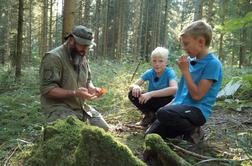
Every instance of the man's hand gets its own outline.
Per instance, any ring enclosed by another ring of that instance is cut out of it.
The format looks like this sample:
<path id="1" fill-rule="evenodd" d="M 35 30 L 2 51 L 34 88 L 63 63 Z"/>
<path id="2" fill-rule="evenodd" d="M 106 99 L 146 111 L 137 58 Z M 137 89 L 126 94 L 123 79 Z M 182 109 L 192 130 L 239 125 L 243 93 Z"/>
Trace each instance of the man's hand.
<path id="1" fill-rule="evenodd" d="M 152 96 L 151 97 L 151 92 L 146 92 L 148 93 L 141 94 L 139 98 L 139 103 L 141 104 L 145 104 Z"/>
<path id="2" fill-rule="evenodd" d="M 87 88 L 81 87 L 76 90 L 75 91 L 75 95 L 80 98 L 86 100 L 93 100 L 97 98 L 96 94 L 94 92 L 93 94 L 89 92 L 89 90 Z"/>
<path id="3" fill-rule="evenodd" d="M 188 56 L 184 56 L 186 55 L 179 57 L 180 58 L 176 60 L 177 64 L 180 69 L 182 74 L 186 74 L 184 73 L 189 72 L 189 67 Z"/>
<path id="4" fill-rule="evenodd" d="M 89 85 L 88 90 L 88 91 L 90 94 L 94 94 L 98 93 L 98 88 L 92 85 Z"/>

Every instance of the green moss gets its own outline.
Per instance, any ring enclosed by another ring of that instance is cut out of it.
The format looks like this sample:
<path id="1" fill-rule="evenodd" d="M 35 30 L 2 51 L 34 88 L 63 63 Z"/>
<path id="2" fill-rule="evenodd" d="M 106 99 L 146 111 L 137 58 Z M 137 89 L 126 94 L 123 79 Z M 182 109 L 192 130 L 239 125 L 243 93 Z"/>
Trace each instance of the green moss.
<path id="1" fill-rule="evenodd" d="M 191 164 L 186 161 L 182 158 L 178 156 L 175 152 L 170 149 L 170 148 L 159 135 L 155 134 L 150 134 L 146 136 L 145 143 L 145 150 L 148 151 L 152 151 L 151 153 L 156 155 L 156 160 L 157 160 L 163 164 L 161 165 L 165 165 L 182 166 L 191 166 Z"/>
<path id="2" fill-rule="evenodd" d="M 92 165 L 99 166 L 117 165 L 124 166 L 141 166 L 145 165 L 141 160 L 134 156 L 128 147 L 120 143 L 113 138 L 110 134 L 106 133 L 101 129 L 96 127 L 86 126 L 85 126 L 82 132 L 82 139 L 79 146 L 78 147 L 76 153 L 76 166 L 82 165 L 85 166 L 94 166 Z"/>
<path id="3" fill-rule="evenodd" d="M 43 140 L 35 146 L 30 158 L 26 161 L 25 165 L 40 166 L 87 166 L 94 165 L 98 166 L 100 165 L 104 166 L 108 165 L 133 166 L 141 166 L 145 165 L 141 160 L 134 156 L 127 146 L 124 145 L 115 140 L 112 136 L 104 131 L 104 130 L 97 127 L 85 125 L 84 123 L 70 116 L 67 120 L 58 120 L 52 125 L 45 127 Z"/>
<path id="4" fill-rule="evenodd" d="M 43 141 L 40 142 L 37 147 L 35 147 L 33 152 L 31 158 L 27 160 L 26 165 L 47 165 L 45 166 L 51 165 L 56 166 L 67 165 L 71 165 L 75 162 L 74 159 L 75 159 L 74 154 L 75 150 L 79 143 L 81 136 L 80 134 L 82 129 L 84 125 L 84 123 L 72 117 L 70 117 L 66 120 L 59 120 L 55 122 L 55 124 L 45 127 Z"/>

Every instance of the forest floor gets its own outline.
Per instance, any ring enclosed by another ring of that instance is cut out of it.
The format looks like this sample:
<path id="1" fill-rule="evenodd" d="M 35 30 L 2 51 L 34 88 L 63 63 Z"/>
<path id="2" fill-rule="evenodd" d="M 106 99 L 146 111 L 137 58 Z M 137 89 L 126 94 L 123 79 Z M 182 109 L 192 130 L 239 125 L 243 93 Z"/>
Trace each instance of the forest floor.
<path id="1" fill-rule="evenodd" d="M 202 127 L 205 133 L 204 140 L 201 144 L 193 145 L 185 141 L 180 141 L 172 140 L 176 142 L 174 144 L 184 149 L 197 154 L 201 155 L 201 157 L 197 159 L 203 161 L 204 157 L 209 158 L 214 158 L 231 159 L 241 160 L 250 157 L 249 154 L 246 154 L 250 147 L 250 151 L 252 147 L 251 141 L 251 137 L 244 137 L 247 133 L 251 134 L 252 130 L 252 108 L 250 107 L 245 108 L 240 111 L 239 112 L 233 109 L 228 109 L 218 105 L 218 104 L 214 107 L 212 115 L 206 124 Z M 144 148 L 143 144 L 144 142 L 144 133 L 146 128 L 136 125 L 136 119 L 129 120 L 122 123 L 121 119 L 122 115 L 121 114 L 117 115 L 109 115 L 107 118 L 110 123 L 113 127 L 113 132 L 115 136 L 119 138 L 122 142 L 129 146 L 135 155 L 142 159 L 142 156 Z M 185 153 L 191 155 L 188 153 L 180 150 L 180 149 L 175 148 L 173 149 L 179 153 Z M 134 107 L 131 111 L 137 111 Z M 252 161 L 250 161 L 251 166 L 252 165 Z M 216 166 L 216 163 L 212 164 Z M 192 155 L 191 156 L 196 157 Z"/>
<path id="2" fill-rule="evenodd" d="M 29 142 L 35 143 L 37 137 L 41 136 L 44 123 L 44 118 L 40 111 L 38 73 L 38 67 L 27 67 L 23 72 L 22 78 L 19 82 L 15 82 L 13 78 L 13 73 L 6 69 L 0 69 L 0 126 L 0 165 L 20 165 L 19 160 L 22 160 L 20 153 L 25 154 L 31 153 L 25 146 Z M 184 141 L 179 142 L 175 140 L 173 148 L 178 154 L 191 163 L 196 163 L 207 158 L 211 157 L 232 160 L 245 160 L 242 165 L 252 165 L 252 161 L 247 160 L 252 158 L 252 102 L 250 98 L 244 101 L 240 100 L 224 100 L 218 100 L 208 121 L 203 127 L 205 134 L 204 142 L 197 145 L 192 145 Z M 95 85 L 99 87 L 106 87 L 109 91 L 97 101 L 88 102 L 105 116 L 104 117 L 111 126 L 112 130 L 110 132 L 121 142 L 128 146 L 136 156 L 142 159 L 144 147 L 144 131 L 147 129 L 134 124 L 140 120 L 140 112 L 131 104 L 127 98 L 128 88 L 131 83 L 132 73 L 134 72 L 136 65 L 129 65 L 129 63 L 116 63 L 108 61 L 104 61 L 101 63 L 93 63 L 91 66 Z M 149 64 L 142 64 L 133 81 L 144 71 L 149 68 Z M 200 156 L 197 157 L 189 152 L 194 152 Z M 239 75 L 238 71 L 235 75 Z M 183 150 L 177 147 L 183 148 Z"/>

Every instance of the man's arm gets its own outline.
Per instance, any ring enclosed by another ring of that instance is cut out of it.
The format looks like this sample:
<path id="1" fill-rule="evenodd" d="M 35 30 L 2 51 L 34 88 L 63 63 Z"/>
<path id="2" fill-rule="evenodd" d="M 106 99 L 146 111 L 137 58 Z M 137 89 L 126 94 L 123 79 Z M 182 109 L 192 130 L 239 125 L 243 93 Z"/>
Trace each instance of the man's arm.
<path id="1" fill-rule="evenodd" d="M 61 99 L 63 98 L 78 97 L 84 100 L 86 99 L 87 100 L 92 100 L 98 97 L 94 94 L 90 94 L 88 91 L 88 89 L 82 87 L 75 90 L 68 90 L 61 88 L 56 87 L 52 89 L 46 94 L 45 93 L 46 97 L 53 98 Z"/>
<path id="2" fill-rule="evenodd" d="M 46 97 L 53 98 L 59 98 L 57 99 L 65 98 L 74 97 L 76 92 L 72 90 L 67 90 L 62 88 L 54 87 L 56 88 L 52 88 L 51 91 L 50 89 L 46 95 L 45 93 Z"/>

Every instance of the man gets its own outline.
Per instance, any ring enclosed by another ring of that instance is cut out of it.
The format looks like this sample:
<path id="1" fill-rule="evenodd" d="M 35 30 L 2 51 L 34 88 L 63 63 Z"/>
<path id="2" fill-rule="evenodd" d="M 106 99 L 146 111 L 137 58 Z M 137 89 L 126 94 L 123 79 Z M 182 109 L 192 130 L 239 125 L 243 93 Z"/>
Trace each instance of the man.
<path id="1" fill-rule="evenodd" d="M 66 42 L 60 46 L 46 53 L 42 59 L 40 69 L 40 81 L 41 103 L 43 113 L 47 116 L 47 120 L 50 122 L 59 119 L 64 119 L 70 115 L 74 116 L 83 121 L 87 120 L 91 125 L 95 125 L 107 130 L 110 128 L 99 112 L 85 103 L 85 100 L 93 100 L 100 96 L 99 89 L 94 86 L 91 81 L 91 76 L 90 69 L 88 64 L 87 55 L 88 50 L 91 45 L 94 45 L 93 38 L 91 30 L 81 25 L 75 27 L 74 27 L 73 31 L 65 38 Z"/>

